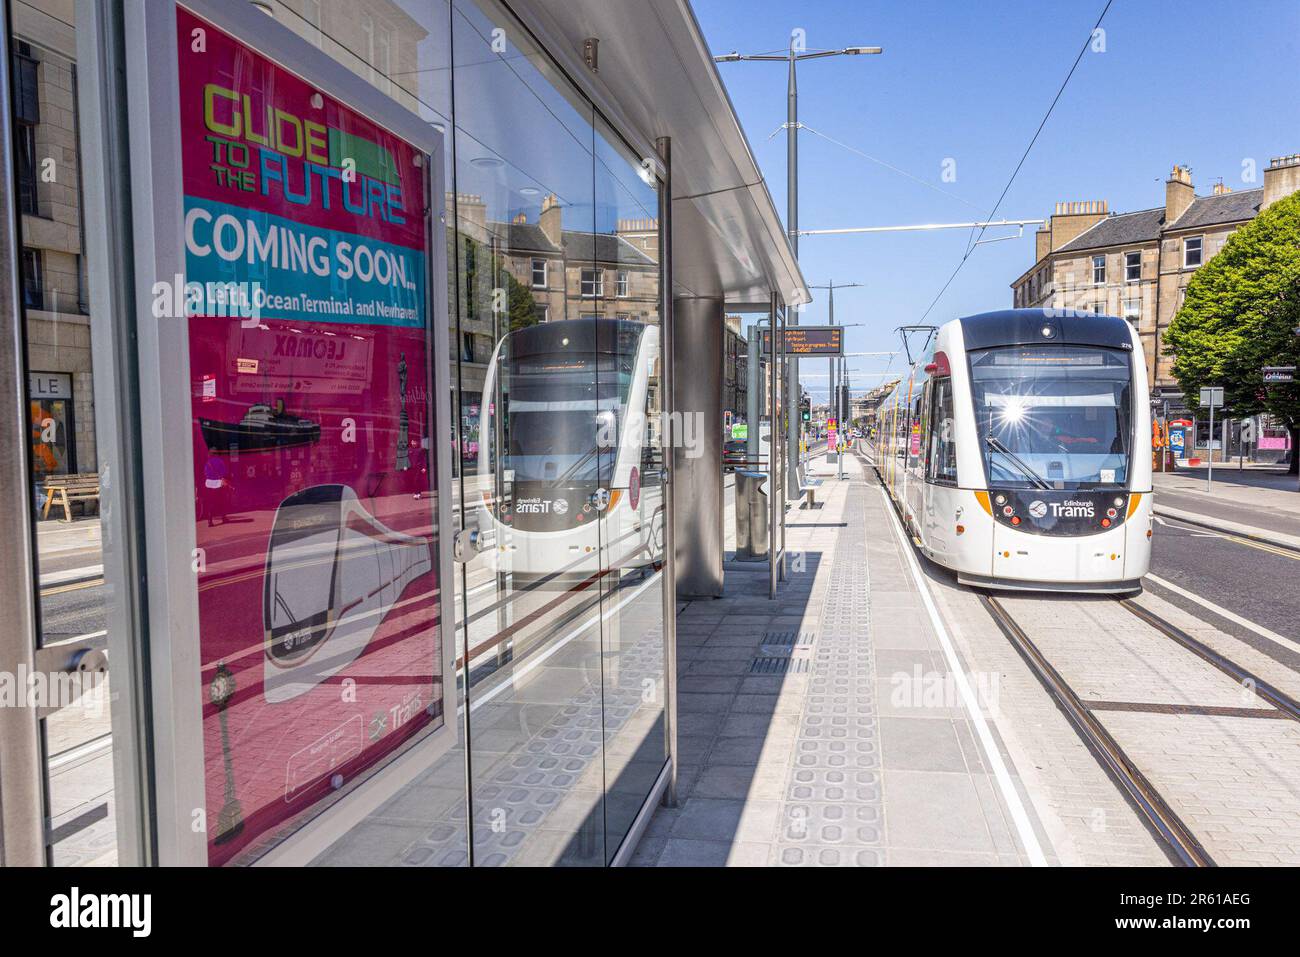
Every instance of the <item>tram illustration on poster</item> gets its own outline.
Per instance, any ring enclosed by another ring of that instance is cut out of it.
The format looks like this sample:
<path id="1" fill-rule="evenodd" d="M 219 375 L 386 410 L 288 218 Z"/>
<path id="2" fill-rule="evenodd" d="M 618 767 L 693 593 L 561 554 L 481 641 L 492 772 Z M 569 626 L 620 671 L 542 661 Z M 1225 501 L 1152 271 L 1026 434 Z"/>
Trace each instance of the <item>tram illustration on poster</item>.
<path id="1" fill-rule="evenodd" d="M 202 18 L 177 10 L 187 318 L 190 366 L 208 858 L 213 865 L 244 859 L 311 814 L 418 733 L 444 722 L 438 588 L 435 442 L 424 153 Z"/>

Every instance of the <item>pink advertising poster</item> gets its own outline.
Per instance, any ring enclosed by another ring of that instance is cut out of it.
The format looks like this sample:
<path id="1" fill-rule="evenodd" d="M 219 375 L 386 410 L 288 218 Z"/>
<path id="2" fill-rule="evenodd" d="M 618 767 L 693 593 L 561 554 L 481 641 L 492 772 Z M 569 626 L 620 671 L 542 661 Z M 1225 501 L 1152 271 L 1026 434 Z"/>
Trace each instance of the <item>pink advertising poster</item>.
<path id="1" fill-rule="evenodd" d="M 406 742 L 444 723 L 438 588 L 435 467 L 423 153 L 193 13 L 178 11 L 179 95 L 186 249 L 183 291 L 189 346 L 208 857 L 211 864 L 244 861 L 309 819 Z"/>

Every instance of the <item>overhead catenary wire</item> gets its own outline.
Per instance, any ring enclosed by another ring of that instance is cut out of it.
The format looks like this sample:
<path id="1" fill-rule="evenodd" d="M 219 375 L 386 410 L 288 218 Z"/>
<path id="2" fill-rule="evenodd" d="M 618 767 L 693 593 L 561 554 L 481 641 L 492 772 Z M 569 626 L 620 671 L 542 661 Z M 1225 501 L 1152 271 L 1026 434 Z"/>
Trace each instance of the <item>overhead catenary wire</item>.
<path id="1" fill-rule="evenodd" d="M 1081 47 L 1077 56 L 1011 174 L 998 199 L 988 214 L 987 219 L 993 219 L 1027 159 L 1031 151 L 1093 40 L 1097 30 L 1103 21 L 1114 0 L 1107 0 L 1096 22 Z M 987 226 L 983 226 L 968 244 L 967 248 L 957 265 L 921 317 L 920 322 L 923 323 L 946 292 L 974 251 Z"/>

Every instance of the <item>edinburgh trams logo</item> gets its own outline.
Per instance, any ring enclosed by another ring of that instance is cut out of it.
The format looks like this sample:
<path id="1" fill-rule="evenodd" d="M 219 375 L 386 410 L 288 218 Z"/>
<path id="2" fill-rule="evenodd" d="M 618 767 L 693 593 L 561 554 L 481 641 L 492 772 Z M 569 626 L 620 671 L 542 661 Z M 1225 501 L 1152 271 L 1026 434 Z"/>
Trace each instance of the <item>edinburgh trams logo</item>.
<path id="1" fill-rule="evenodd" d="M 1048 509 L 1047 504 L 1040 500 L 1035 500 L 1030 503 L 1028 510 L 1030 514 L 1033 518 L 1040 519 L 1046 516 Z"/>

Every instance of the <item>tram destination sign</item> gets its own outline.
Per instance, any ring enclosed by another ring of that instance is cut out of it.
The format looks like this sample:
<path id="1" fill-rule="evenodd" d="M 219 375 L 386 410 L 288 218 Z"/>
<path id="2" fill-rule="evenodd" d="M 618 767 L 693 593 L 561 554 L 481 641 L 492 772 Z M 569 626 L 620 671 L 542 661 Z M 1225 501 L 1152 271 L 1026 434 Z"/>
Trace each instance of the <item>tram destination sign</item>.
<path id="1" fill-rule="evenodd" d="M 794 356 L 837 357 L 843 355 L 843 327 L 826 325 L 822 326 L 799 325 L 787 327 L 783 332 L 782 341 L 785 353 Z M 771 331 L 765 328 L 762 332 L 761 348 L 764 354 L 771 353 Z"/>
<path id="2" fill-rule="evenodd" d="M 1295 381 L 1296 366 L 1280 366 L 1276 367 L 1263 367 L 1262 371 L 1264 383 L 1289 383 Z"/>

